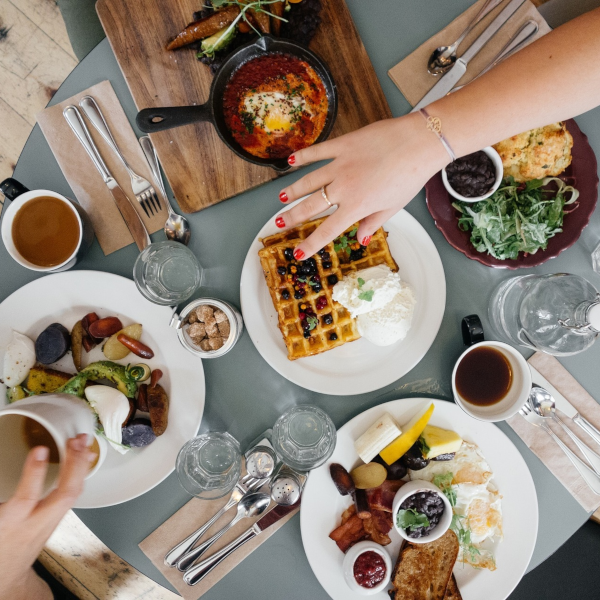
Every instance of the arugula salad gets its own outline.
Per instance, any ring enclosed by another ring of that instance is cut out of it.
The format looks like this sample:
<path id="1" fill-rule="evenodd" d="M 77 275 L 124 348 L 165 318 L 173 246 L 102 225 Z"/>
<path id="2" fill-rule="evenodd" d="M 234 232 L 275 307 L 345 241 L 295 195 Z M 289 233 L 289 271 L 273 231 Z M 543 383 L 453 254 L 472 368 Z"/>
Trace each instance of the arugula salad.
<path id="1" fill-rule="evenodd" d="M 500 260 L 516 259 L 520 252 L 527 254 L 534 254 L 539 250 L 545 250 L 550 239 L 562 231 L 564 215 L 577 209 L 578 190 L 556 177 L 550 177 L 518 183 L 510 176 L 505 178 L 499 189 L 489 198 L 476 203 L 454 202 L 453 207 L 459 212 L 458 225 L 461 230 L 471 232 L 471 242 L 478 252 L 487 253 Z M 556 184 L 548 187 L 552 183 Z"/>

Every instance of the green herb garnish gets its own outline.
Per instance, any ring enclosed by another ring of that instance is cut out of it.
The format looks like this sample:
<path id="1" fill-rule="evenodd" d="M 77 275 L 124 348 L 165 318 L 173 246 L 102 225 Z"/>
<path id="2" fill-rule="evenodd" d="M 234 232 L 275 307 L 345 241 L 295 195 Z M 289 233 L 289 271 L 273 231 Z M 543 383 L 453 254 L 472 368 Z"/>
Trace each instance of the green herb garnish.
<path id="1" fill-rule="evenodd" d="M 374 290 L 364 290 L 359 293 L 358 298 L 365 301 L 370 302 L 372 301 L 374 294 Z"/>
<path id="2" fill-rule="evenodd" d="M 318 320 L 317 317 L 313 316 L 308 316 L 307 319 L 307 321 L 309 325 L 309 330 L 313 330 L 317 325 L 318 324 Z"/>
<path id="3" fill-rule="evenodd" d="M 359 289 L 360 288 L 362 288 L 362 287 L 365 283 L 364 279 L 363 279 L 359 277 L 357 279 Z"/>
<path id="4" fill-rule="evenodd" d="M 445 494 L 449 501 L 451 506 L 454 507 L 456 504 L 457 498 L 456 493 L 452 486 L 453 477 L 453 473 L 446 473 L 437 475 L 433 478 L 432 483 L 439 488 Z"/>
<path id="5" fill-rule="evenodd" d="M 562 230 L 563 220 L 566 206 L 574 204 L 580 194 L 574 187 L 566 185 L 560 178 L 552 177 L 529 181 L 523 184 L 516 183 L 513 177 L 506 177 L 499 189 L 490 198 L 474 203 L 454 202 L 453 207 L 462 214 L 458 217 L 458 225 L 461 230 L 471 232 L 471 242 L 478 252 L 487 253 L 499 260 L 516 259 L 520 253 L 534 254 L 539 250 L 546 250 L 549 240 Z M 555 182 L 559 189 L 545 189 L 550 182 Z M 571 195 L 567 201 L 566 194 Z"/>
<path id="6" fill-rule="evenodd" d="M 400 528 L 407 530 L 414 531 L 422 527 L 428 527 L 430 524 L 429 520 L 425 514 L 417 512 L 415 509 L 400 509 L 397 514 L 396 518 L 397 526 Z"/>

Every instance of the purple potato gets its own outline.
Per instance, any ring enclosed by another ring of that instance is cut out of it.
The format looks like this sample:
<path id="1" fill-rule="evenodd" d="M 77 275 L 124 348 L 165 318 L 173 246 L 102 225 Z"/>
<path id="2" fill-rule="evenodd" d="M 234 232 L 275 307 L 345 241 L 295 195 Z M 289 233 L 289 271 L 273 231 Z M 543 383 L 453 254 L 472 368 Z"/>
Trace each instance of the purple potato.
<path id="1" fill-rule="evenodd" d="M 153 431 L 150 421 L 147 419 L 137 418 L 132 421 L 130 425 L 122 428 L 122 441 L 124 445 L 128 445 L 135 448 L 149 445 L 157 438 Z"/>
<path id="2" fill-rule="evenodd" d="M 70 348 L 71 342 L 70 332 L 62 325 L 58 323 L 53 323 L 44 330 L 38 337 L 35 342 L 35 346 L 36 358 L 38 362 L 45 365 L 49 365 L 54 363 L 64 356 Z"/>

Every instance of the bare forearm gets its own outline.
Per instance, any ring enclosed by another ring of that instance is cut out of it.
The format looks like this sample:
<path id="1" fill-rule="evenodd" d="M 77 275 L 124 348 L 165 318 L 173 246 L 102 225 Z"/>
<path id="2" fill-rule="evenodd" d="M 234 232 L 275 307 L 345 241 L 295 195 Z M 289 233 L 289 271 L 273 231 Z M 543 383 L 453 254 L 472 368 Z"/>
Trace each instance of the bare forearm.
<path id="1" fill-rule="evenodd" d="M 595 57 L 600 56 L 600 9 L 596 9 L 556 29 L 533 43 L 466 87 L 432 104 L 428 109 L 429 113 L 441 117 L 445 134 L 457 155 L 464 155 L 524 131 L 573 117 L 600 105 L 600 62 Z"/>

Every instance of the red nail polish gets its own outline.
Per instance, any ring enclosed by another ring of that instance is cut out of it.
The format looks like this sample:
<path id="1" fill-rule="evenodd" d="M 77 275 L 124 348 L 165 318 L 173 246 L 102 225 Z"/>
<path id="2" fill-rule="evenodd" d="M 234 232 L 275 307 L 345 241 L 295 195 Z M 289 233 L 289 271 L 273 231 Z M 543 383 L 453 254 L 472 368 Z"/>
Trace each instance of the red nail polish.
<path id="1" fill-rule="evenodd" d="M 278 228 L 282 228 L 285 227 L 285 223 L 283 217 L 279 216 L 275 221 L 275 223 Z"/>
<path id="2" fill-rule="evenodd" d="M 281 193 L 280 191 L 279 197 L 280 201 L 284 203 L 288 201 L 288 197 L 286 193 L 283 190 Z"/>
<path id="3" fill-rule="evenodd" d="M 293 254 L 294 258 L 297 260 L 301 260 L 304 258 L 305 254 L 301 249 L 296 249 Z"/>
<path id="4" fill-rule="evenodd" d="M 364 237 L 361 243 L 364 246 L 368 246 L 371 241 L 372 237 L 372 236 L 369 235 Z"/>
<path id="5" fill-rule="evenodd" d="M 296 161 L 296 159 L 294 155 L 290 155 L 288 158 L 288 162 L 290 165 L 294 165 Z"/>

